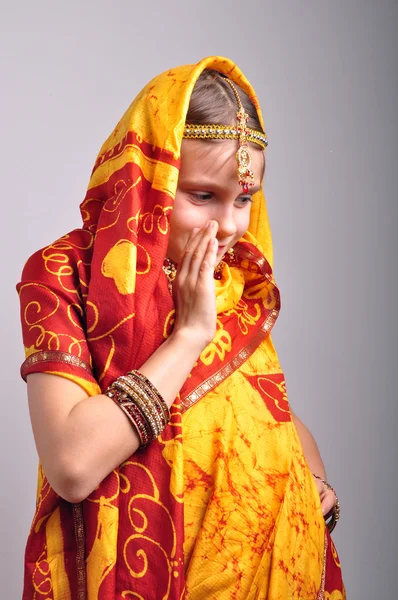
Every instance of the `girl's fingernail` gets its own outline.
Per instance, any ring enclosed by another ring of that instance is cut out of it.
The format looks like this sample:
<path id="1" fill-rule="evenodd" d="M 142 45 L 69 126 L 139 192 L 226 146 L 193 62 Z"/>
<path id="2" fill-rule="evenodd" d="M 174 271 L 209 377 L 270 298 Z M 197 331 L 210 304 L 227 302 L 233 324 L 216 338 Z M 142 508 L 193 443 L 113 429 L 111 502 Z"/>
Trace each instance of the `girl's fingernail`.
<path id="1" fill-rule="evenodd" d="M 211 221 L 213 220 L 209 221 L 208 226 L 209 230 L 210 229 L 214 228 L 215 224 L 215 221 Z"/>

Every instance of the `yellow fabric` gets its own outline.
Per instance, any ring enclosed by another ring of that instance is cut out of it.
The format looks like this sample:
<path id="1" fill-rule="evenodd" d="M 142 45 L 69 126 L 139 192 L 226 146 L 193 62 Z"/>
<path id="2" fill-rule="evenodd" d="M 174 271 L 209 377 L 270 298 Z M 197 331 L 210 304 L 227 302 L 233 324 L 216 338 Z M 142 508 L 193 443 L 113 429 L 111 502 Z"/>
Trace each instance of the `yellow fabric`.
<path id="1" fill-rule="evenodd" d="M 127 145 L 120 156 L 117 156 L 110 161 L 111 165 L 108 162 L 104 167 L 100 166 L 93 175 L 90 180 L 89 189 L 103 184 L 108 181 L 110 175 L 115 171 L 123 168 L 125 164 L 133 162 L 140 166 L 146 179 L 152 181 L 153 188 L 167 193 L 173 196 L 174 191 L 178 180 L 178 170 L 174 167 L 162 162 L 148 159 L 137 146 L 131 145 Z M 107 145 L 102 148 L 101 152 L 106 151 Z"/>
<path id="2" fill-rule="evenodd" d="M 98 502 L 98 513 L 97 534 L 91 551 L 87 558 L 86 564 L 87 580 L 87 587 L 93 600 L 98 598 L 99 590 L 104 579 L 116 563 L 117 557 L 114 551 L 117 541 L 119 512 L 116 507 L 112 505 L 108 498 L 101 497 Z"/>
<path id="3" fill-rule="evenodd" d="M 313 479 L 304 459 L 300 442 L 292 421 L 277 422 L 265 405 L 264 401 L 248 382 L 244 375 L 281 373 L 278 358 L 269 337 L 245 363 L 242 367 L 183 415 L 185 559 L 188 592 L 195 598 L 283 600 L 289 598 L 314 599 L 320 587 L 323 563 L 324 527 L 319 498 Z M 232 281 L 229 290 L 233 294 Z"/>

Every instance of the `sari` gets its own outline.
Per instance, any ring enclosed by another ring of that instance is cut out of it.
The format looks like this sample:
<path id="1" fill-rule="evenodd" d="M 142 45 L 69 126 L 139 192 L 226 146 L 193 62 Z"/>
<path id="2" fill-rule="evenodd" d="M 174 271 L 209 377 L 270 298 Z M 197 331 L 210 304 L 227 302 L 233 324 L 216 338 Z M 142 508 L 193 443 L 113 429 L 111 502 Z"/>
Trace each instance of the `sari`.
<path id="1" fill-rule="evenodd" d="M 27 542 L 23 600 L 90 600 L 277 599 L 297 598 L 338 600 L 345 597 L 338 557 L 322 518 L 319 496 L 291 418 L 284 378 L 270 335 L 280 309 L 280 298 L 272 273 L 272 243 L 263 190 L 254 195 L 249 229 L 235 247 L 235 260 L 223 268 L 221 281 L 216 281 L 217 327 L 213 341 L 203 350 L 172 407 L 170 423 L 150 446 L 137 452 L 106 477 L 84 502 L 72 505 L 54 493 L 39 464 L 36 511 Z M 253 88 L 236 65 L 226 58 L 209 57 L 196 64 L 172 69 L 153 79 L 139 94 L 99 151 L 81 208 L 82 226 L 35 253 L 27 262 L 18 288 L 26 359 L 21 368 L 22 377 L 41 371 L 70 379 L 91 395 L 100 394 L 119 376 L 143 364 L 172 332 L 175 310 L 162 267 L 167 251 L 170 221 L 178 178 L 183 131 L 192 88 L 203 69 L 210 68 L 224 73 L 250 96 L 262 120 L 259 104 Z"/>

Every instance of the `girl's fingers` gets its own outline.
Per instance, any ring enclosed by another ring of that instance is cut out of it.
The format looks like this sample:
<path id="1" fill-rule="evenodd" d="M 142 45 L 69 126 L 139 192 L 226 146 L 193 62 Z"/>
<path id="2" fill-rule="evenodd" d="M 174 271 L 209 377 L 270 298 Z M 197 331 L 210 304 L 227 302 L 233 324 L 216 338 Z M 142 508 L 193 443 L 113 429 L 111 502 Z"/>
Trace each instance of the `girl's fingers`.
<path id="1" fill-rule="evenodd" d="M 218 226 L 216 222 L 212 222 L 209 227 L 208 223 L 199 230 L 193 230 L 180 261 L 177 275 L 175 291 L 176 307 L 176 327 L 192 328 L 196 335 L 202 336 L 207 345 L 213 338 L 216 328 L 216 309 L 215 286 L 213 277 L 217 256 L 218 243 L 215 238 Z"/>
<path id="2" fill-rule="evenodd" d="M 324 516 L 328 515 L 334 508 L 336 503 L 336 499 L 335 495 L 332 490 L 327 490 L 323 495 L 321 499 L 322 512 Z"/>
<path id="3" fill-rule="evenodd" d="M 191 236 L 184 252 L 180 273 L 182 279 L 186 280 L 187 276 L 194 285 L 199 277 L 201 266 L 208 249 L 209 241 L 214 238 L 217 232 L 217 223 L 214 221 L 209 221 L 206 225 Z"/>
<path id="4" fill-rule="evenodd" d="M 323 483 L 323 482 L 316 478 L 314 478 L 315 483 L 319 494 L 322 501 L 323 494 L 324 494 L 326 489 Z"/>
<path id="5" fill-rule="evenodd" d="M 199 281 L 206 277 L 210 274 L 212 280 L 213 278 L 214 270 L 216 266 L 216 262 L 218 246 L 218 242 L 216 238 L 211 238 L 208 242 L 207 248 L 201 264 L 200 266 L 198 279 Z"/>
<path id="6" fill-rule="evenodd" d="M 333 509 L 336 503 L 336 499 L 335 495 L 332 490 L 327 489 L 323 483 L 323 482 L 315 478 L 315 482 L 318 490 L 321 502 L 322 512 L 324 516 L 328 515 Z"/>
<path id="7" fill-rule="evenodd" d="M 191 232 L 190 237 L 189 235 L 188 241 L 184 249 L 178 268 L 179 277 L 184 279 L 189 270 L 192 254 L 190 250 L 193 246 L 195 238 L 200 230 L 200 228 L 194 228 Z"/>
<path id="8" fill-rule="evenodd" d="M 214 221 L 210 221 L 204 229 L 202 235 L 198 241 L 196 248 L 192 248 L 192 256 L 190 264 L 189 277 L 192 284 L 195 285 L 198 280 L 204 258 L 206 254 L 210 240 L 214 238 L 216 234 L 217 230 L 217 223 Z"/>

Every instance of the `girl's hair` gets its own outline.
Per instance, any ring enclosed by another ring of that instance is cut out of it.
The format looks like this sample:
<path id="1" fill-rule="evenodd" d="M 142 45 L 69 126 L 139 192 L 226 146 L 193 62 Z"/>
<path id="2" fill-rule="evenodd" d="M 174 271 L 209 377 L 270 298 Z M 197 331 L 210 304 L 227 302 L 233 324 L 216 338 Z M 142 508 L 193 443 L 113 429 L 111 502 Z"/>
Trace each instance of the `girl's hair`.
<path id="1" fill-rule="evenodd" d="M 209 124 L 231 125 L 236 122 L 236 115 L 238 108 L 237 101 L 231 87 L 225 80 L 225 76 L 217 71 L 205 68 L 199 77 L 194 87 L 191 97 L 186 119 L 187 123 L 200 125 Z M 255 107 L 247 94 L 235 83 L 242 104 L 249 117 L 248 127 L 263 132 Z"/>

